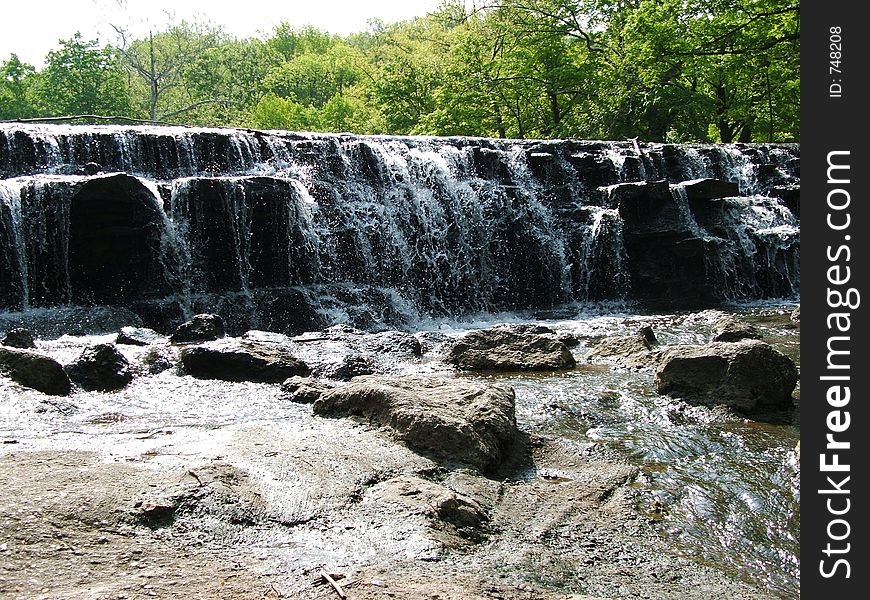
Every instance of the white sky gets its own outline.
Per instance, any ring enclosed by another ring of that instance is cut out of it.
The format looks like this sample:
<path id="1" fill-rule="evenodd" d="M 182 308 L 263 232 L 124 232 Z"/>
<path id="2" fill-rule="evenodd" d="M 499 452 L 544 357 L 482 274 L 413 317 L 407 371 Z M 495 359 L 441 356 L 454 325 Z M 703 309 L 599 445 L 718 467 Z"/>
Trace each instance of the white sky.
<path id="1" fill-rule="evenodd" d="M 175 16 L 175 21 L 200 19 L 222 26 L 229 33 L 238 37 L 246 37 L 268 32 L 283 20 L 295 26 L 311 25 L 340 35 L 365 30 L 368 18 L 379 18 L 386 22 L 404 20 L 435 10 L 439 0 L 125 0 L 5 0 L 0 11 L 0 62 L 5 62 L 14 51 L 22 61 L 41 67 L 47 52 L 58 47 L 58 39 L 70 39 L 77 30 L 88 40 L 98 38 L 102 44 L 116 40 L 110 23 L 129 27 L 134 34 L 143 35 L 150 28 L 158 30 L 169 21 L 168 12 Z"/>

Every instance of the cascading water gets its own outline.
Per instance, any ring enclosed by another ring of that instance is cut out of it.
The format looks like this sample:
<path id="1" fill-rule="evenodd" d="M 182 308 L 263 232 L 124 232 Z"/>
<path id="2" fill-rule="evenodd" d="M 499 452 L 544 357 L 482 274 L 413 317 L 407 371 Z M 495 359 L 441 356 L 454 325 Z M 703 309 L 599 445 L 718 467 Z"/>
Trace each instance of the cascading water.
<path id="1" fill-rule="evenodd" d="M 291 341 L 277 334 L 316 330 L 338 322 L 371 329 L 403 325 L 424 330 L 421 341 L 457 338 L 463 327 L 481 328 L 495 320 L 540 320 L 581 343 L 574 351 L 581 357 L 591 338 L 635 333 L 640 326 L 653 326 L 662 344 L 706 342 L 723 312 L 630 316 L 647 309 L 709 307 L 745 300 L 798 297 L 799 280 L 799 148 L 794 145 L 696 145 L 353 136 L 162 127 L 0 125 L 0 311 L 32 310 L 0 315 L 4 329 L 35 323 L 40 349 L 68 363 L 87 345 L 110 337 L 89 335 L 140 322 L 165 333 L 194 312 L 221 313 L 231 335 L 247 334 L 294 344 L 306 361 L 332 358 L 309 334 Z M 683 552 L 782 597 L 794 597 L 799 585 L 799 490 L 792 489 L 792 457 L 798 424 L 756 424 L 660 397 L 650 385 L 650 374 L 588 365 L 565 373 L 504 376 L 517 393 L 517 422 L 524 432 L 566 442 L 571 461 L 577 452 L 597 470 L 594 460 L 639 466 L 643 473 L 632 486 L 641 499 L 655 497 L 668 512 L 658 514 Z M 142 456 L 142 426 L 178 431 L 172 452 L 187 459 L 213 442 L 220 428 L 243 421 L 256 427 L 258 466 L 266 438 L 289 439 L 287 423 L 309 427 L 307 407 L 277 400 L 277 386 L 205 382 L 170 371 L 140 376 L 120 395 L 76 391 L 77 412 L 68 417 L 31 409 L 25 394 L 6 404 L 5 435 L 24 446 L 62 444 L 118 447 L 117 440 L 133 431 L 135 456 Z M 638 562 L 625 562 L 620 554 L 596 555 L 604 543 L 577 544 L 573 526 L 555 536 L 530 534 L 531 545 L 517 545 L 516 536 L 469 557 L 475 571 L 524 573 L 537 582 L 547 562 L 552 589 L 613 597 L 632 594 L 607 581 L 590 590 L 583 575 L 612 579 L 598 559 L 625 570 L 621 582 L 643 575 L 645 544 L 637 544 Z M 780 308 L 742 314 L 763 329 L 766 339 L 799 362 L 799 329 Z M 402 358 L 388 368 L 404 373 L 439 373 L 442 350 L 432 349 L 423 360 Z M 587 320 L 584 305 L 611 301 L 641 305 Z M 347 428 L 323 418 L 316 427 L 336 428 L 342 443 L 326 444 L 363 456 L 358 437 L 347 443 Z M 655 590 L 692 587 L 666 570 L 654 571 Z M 502 489 L 560 486 L 559 478 L 528 472 L 545 486 L 507 485 Z M 518 530 L 542 515 L 535 501 L 529 513 L 517 511 Z M 329 484 L 334 484 L 334 461 L 326 449 Z M 627 549 L 642 540 L 627 528 Z M 282 527 L 307 535 L 304 522 L 290 528 Z M 507 310 L 509 315 L 468 315 Z M 567 304 L 571 312 L 545 310 Z"/>
<path id="2" fill-rule="evenodd" d="M 256 326 L 263 318 L 275 325 L 274 295 L 291 294 L 297 303 L 313 295 L 343 297 L 338 301 L 371 305 L 391 297 L 417 314 L 459 314 L 482 311 L 550 308 L 570 302 L 681 300 L 699 305 L 793 294 L 799 282 L 797 221 L 775 194 L 798 186 L 798 146 L 687 146 L 602 142 L 366 137 L 170 127 L 7 125 L 0 126 L 0 178 L 4 256 L 0 310 L 90 303 L 107 296 L 75 282 L 101 275 L 103 257 L 70 257 L 67 248 L 101 243 L 110 272 L 132 252 L 130 282 L 117 286 L 117 303 L 133 309 L 152 325 L 163 329 L 192 311 L 225 306 L 229 295 L 244 296 L 245 326 Z M 681 182 L 715 178 L 738 186 L 729 194 L 699 195 Z M 83 218 L 68 221 L 82 203 L 95 210 L 93 186 L 111 214 L 95 225 Z M 134 248 L 111 232 L 134 231 L 146 248 Z M 314 303 L 309 314 L 322 316 L 331 310 Z"/>

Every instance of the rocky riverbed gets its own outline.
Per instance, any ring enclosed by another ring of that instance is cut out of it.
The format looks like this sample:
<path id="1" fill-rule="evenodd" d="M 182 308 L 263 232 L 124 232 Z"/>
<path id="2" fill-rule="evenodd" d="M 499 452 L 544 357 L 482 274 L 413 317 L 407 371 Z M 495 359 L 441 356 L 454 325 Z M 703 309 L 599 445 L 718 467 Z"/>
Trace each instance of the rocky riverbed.
<path id="1" fill-rule="evenodd" d="M 122 315 L 105 316 L 96 335 L 64 335 L 32 318 L 34 349 L 4 347 L 0 368 L 0 596 L 12 598 L 550 598 L 750 599 L 798 597 L 799 490 L 796 483 L 797 392 L 788 364 L 799 363 L 799 322 L 791 319 L 792 306 L 768 306 L 748 309 L 660 315 L 515 315 L 470 323 L 426 323 L 417 332 L 364 332 L 341 326 L 293 337 L 255 330 L 231 339 L 211 320 L 191 324 L 175 337 L 127 327 Z M 677 376 L 663 364 L 672 354 L 687 362 L 686 346 L 728 347 L 714 359 L 700 352 L 705 378 L 721 364 L 742 376 L 713 382 L 743 400 L 746 377 L 736 355 L 769 345 L 781 385 L 757 402 L 723 405 L 694 390 L 696 362 Z M 21 354 L 37 354 L 54 360 L 71 379 L 69 395 L 60 387 L 42 392 L 16 374 Z"/>

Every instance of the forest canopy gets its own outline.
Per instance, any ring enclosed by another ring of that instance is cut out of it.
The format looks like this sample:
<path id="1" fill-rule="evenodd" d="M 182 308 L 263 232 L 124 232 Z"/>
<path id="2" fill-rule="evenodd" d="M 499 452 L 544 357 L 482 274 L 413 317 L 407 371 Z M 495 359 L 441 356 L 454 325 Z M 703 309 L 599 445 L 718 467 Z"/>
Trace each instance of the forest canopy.
<path id="1" fill-rule="evenodd" d="M 517 138 L 625 139 L 678 142 L 799 142 L 800 72 L 800 3 L 796 0 L 495 0 L 474 6 L 460 0 L 447 0 L 429 15 L 398 23 L 371 21 L 366 31 L 344 36 L 281 22 L 263 37 L 239 39 L 208 23 L 176 22 L 137 38 L 119 26 L 111 44 L 87 39 L 77 33 L 47 54 L 42 70 L 22 62 L 14 53 L 0 63 L 0 121 L 96 114 L 121 123 L 133 119 L 147 122 L 370 134 L 460 135 Z"/>

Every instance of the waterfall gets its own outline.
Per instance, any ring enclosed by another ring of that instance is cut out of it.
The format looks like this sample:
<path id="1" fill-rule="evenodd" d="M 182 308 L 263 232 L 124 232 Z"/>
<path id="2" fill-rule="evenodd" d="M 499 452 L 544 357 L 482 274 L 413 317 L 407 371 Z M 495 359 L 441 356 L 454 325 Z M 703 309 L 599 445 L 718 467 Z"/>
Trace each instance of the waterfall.
<path id="1" fill-rule="evenodd" d="M 468 312 L 549 308 L 573 302 L 670 300 L 704 304 L 797 294 L 799 279 L 799 222 L 778 195 L 798 193 L 799 148 L 794 145 L 737 146 L 650 144 L 627 142 L 536 141 L 261 132 L 203 128 L 0 124 L 0 238 L 5 258 L 0 264 L 0 310 L 111 301 L 140 313 L 147 322 L 175 321 L 197 310 L 234 307 L 239 324 L 302 327 L 350 315 L 368 323 L 409 314 L 459 315 Z M 112 283 L 102 290 L 95 281 L 111 276 Z"/>

